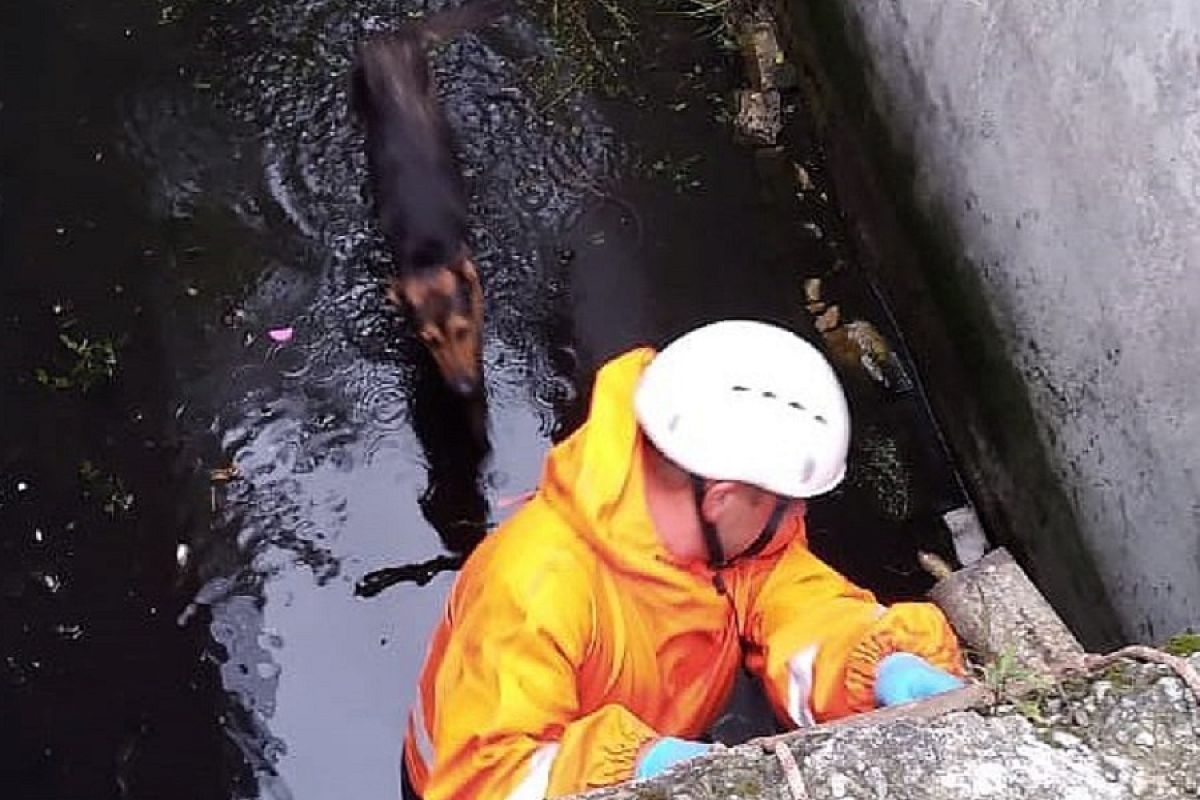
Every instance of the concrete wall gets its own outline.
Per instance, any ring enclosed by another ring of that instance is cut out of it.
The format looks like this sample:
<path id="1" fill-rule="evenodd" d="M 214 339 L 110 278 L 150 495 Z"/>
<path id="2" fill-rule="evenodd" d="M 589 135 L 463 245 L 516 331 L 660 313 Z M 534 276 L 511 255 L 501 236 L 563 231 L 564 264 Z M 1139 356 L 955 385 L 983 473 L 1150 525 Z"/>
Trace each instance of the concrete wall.
<path id="1" fill-rule="evenodd" d="M 1046 480 L 1057 481 L 1076 531 L 1046 529 L 1015 510 L 1010 533 L 1040 557 L 1068 563 L 1039 564 L 1069 615 L 1084 626 L 1095 587 L 1071 579 L 1073 569 L 1094 570 L 1126 637 L 1158 640 L 1200 622 L 1200 197 L 1200 2 L 1190 0 L 823 0 L 815 3 L 818 50 L 824 37 L 845 37 L 859 69 L 864 100 L 881 121 L 919 217 L 957 250 L 953 279 L 980 292 L 979 328 L 961 333 L 964 342 L 988 340 L 1023 383 L 1031 429 L 1049 468 L 1044 475 L 1012 462 L 1002 468 L 1008 503 L 1021 503 L 1044 492 Z M 1071 548 L 1044 538 L 1081 536 L 1085 563 L 1069 564 Z M 960 348 L 967 360 L 982 356 Z"/>

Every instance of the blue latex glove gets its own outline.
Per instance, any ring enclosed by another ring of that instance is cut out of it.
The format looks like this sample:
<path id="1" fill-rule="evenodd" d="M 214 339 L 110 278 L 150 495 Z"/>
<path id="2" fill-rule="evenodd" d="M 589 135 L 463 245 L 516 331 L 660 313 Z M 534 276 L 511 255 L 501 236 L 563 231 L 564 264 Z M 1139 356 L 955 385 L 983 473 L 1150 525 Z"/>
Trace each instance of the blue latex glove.
<path id="1" fill-rule="evenodd" d="M 640 758 L 635 773 L 635 778 L 643 779 L 655 776 L 674 764 L 705 754 L 712 749 L 712 745 L 673 737 L 662 737 L 646 748 Z"/>
<path id="2" fill-rule="evenodd" d="M 918 700 L 963 686 L 961 680 L 947 672 L 934 666 L 924 659 L 910 653 L 898 652 L 889 655 L 881 660 L 876 667 L 875 694 L 878 705 L 890 706 Z"/>

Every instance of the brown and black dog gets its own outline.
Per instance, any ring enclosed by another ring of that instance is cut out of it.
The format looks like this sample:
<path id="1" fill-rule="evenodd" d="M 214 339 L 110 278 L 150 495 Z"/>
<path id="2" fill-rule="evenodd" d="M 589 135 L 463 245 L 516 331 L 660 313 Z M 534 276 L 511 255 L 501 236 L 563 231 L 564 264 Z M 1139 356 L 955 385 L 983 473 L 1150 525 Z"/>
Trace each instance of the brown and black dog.
<path id="1" fill-rule="evenodd" d="M 442 11 L 391 32 L 371 35 L 359 44 L 353 75 L 352 102 L 366 129 L 366 147 L 377 214 L 392 255 L 393 267 L 386 283 L 387 299 L 406 312 L 415 332 L 427 347 L 448 386 L 463 396 L 481 391 L 483 297 L 477 269 L 467 244 L 467 206 L 461 173 L 456 162 L 449 125 L 436 97 L 426 53 L 429 46 L 454 34 L 485 25 L 508 9 L 503 0 L 479 0 L 461 7 Z"/>

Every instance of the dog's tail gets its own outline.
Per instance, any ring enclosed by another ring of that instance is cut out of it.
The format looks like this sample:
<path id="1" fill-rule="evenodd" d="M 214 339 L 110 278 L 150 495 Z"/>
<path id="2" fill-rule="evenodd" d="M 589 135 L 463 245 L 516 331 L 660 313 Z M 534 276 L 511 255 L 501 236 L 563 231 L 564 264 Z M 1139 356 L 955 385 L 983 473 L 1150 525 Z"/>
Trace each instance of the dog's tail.
<path id="1" fill-rule="evenodd" d="M 423 18 L 412 20 L 390 32 L 370 34 L 359 43 L 349 89 L 351 109 L 361 118 L 367 115 L 368 100 L 372 87 L 381 96 L 388 95 L 388 75 L 413 75 L 423 89 L 429 81 L 424 60 L 424 48 L 451 38 L 458 34 L 485 27 L 513 9 L 513 0 L 469 0 L 462 5 L 437 11 Z"/>
<path id="2" fill-rule="evenodd" d="M 514 4 L 509 0 L 472 0 L 463 5 L 438 11 L 411 24 L 426 43 L 439 43 L 461 33 L 485 27 L 512 10 Z"/>

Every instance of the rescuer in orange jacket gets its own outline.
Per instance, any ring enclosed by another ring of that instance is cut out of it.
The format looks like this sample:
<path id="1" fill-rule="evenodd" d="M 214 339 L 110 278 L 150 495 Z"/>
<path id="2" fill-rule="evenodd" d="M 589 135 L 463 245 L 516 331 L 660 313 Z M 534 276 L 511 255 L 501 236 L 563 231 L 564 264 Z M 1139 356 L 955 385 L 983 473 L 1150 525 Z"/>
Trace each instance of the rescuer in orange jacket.
<path id="1" fill-rule="evenodd" d="M 404 792 L 428 800 L 481 800 L 553 797 L 647 776 L 710 747 L 696 741 L 723 708 L 742 660 L 761 679 L 778 716 L 794 725 L 807 725 L 956 687 L 962 663 L 954 634 L 935 605 L 905 602 L 887 608 L 812 555 L 806 545 L 803 499 L 831 490 L 843 479 L 850 424 L 842 390 L 826 360 L 802 338 L 763 322 L 725 321 L 695 329 L 661 350 L 637 349 L 618 357 L 599 370 L 586 424 L 550 451 L 536 495 L 472 553 L 455 583 L 443 619 L 432 637 L 409 722 L 404 751 Z"/>

